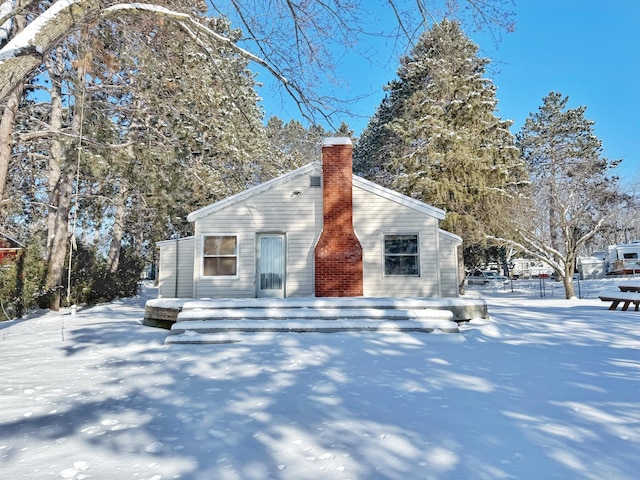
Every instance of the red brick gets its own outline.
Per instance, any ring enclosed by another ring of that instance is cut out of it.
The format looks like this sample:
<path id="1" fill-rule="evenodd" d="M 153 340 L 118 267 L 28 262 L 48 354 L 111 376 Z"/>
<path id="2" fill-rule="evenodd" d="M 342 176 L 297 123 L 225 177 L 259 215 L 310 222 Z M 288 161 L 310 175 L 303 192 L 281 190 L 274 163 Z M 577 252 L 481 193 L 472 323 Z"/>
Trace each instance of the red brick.
<path id="1" fill-rule="evenodd" d="M 361 246 L 353 228 L 352 205 L 352 144 L 339 143 L 332 145 L 325 143 L 322 149 L 323 179 L 323 211 L 324 221 L 323 230 L 315 252 L 315 290 L 318 297 L 363 296 L 363 255 Z"/>

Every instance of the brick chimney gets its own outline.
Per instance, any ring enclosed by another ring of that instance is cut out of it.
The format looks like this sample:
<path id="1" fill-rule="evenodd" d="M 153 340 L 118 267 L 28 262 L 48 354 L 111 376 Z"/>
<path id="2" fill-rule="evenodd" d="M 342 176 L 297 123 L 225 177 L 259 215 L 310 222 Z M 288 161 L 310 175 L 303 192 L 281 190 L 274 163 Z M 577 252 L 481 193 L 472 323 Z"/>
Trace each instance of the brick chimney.
<path id="1" fill-rule="evenodd" d="M 349 138 L 328 138 L 323 141 L 322 152 L 323 190 L 323 215 L 324 219 L 323 230 L 315 250 L 315 296 L 320 297 L 350 297 L 363 295 L 363 257 L 362 248 L 353 228 L 352 213 L 352 144 Z"/>

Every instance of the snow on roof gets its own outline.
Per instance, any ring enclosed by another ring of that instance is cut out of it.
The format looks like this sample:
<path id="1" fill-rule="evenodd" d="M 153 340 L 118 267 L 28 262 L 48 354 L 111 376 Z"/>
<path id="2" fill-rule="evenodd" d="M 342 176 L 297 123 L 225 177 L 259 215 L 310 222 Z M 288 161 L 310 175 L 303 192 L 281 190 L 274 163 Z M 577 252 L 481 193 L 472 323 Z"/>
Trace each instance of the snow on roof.
<path id="1" fill-rule="evenodd" d="M 0 239 L 3 238 L 7 240 L 11 245 L 12 243 L 12 248 L 24 248 L 25 246 L 24 244 L 5 234 L 1 232 L 0 233 Z"/>

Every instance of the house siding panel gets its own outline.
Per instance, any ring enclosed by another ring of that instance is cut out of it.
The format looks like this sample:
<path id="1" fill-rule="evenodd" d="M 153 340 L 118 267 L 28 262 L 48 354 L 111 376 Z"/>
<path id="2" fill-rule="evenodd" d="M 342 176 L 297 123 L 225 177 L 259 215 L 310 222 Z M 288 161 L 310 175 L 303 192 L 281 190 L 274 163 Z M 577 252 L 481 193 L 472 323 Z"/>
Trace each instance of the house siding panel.
<path id="1" fill-rule="evenodd" d="M 364 250 L 364 295 L 376 297 L 410 297 L 414 296 L 435 297 L 439 296 L 439 272 L 434 267 L 438 265 L 438 220 L 408 207 L 360 188 L 354 187 L 353 191 L 354 213 L 354 227 Z M 418 233 L 420 242 L 420 277 L 401 276 L 384 277 L 383 264 L 383 237 L 384 233 Z"/>
<path id="2" fill-rule="evenodd" d="M 319 168 L 311 174 L 293 178 L 288 182 L 276 186 L 251 198 L 225 208 L 198 220 L 196 224 L 196 261 L 194 271 L 194 281 L 197 297 L 256 297 L 256 238 L 258 233 L 284 233 L 286 237 L 286 282 L 285 292 L 287 296 L 307 296 L 313 294 L 313 250 L 320 233 L 322 220 L 321 189 L 317 187 L 310 187 L 310 175 L 320 175 Z M 214 234 L 237 234 L 239 243 L 238 274 L 237 278 L 207 278 L 201 276 L 202 260 L 202 236 Z"/>
<path id="3" fill-rule="evenodd" d="M 440 261 L 439 266 L 441 274 L 441 297 L 457 297 L 459 293 L 457 267 L 457 243 L 451 239 L 449 235 L 440 233 Z"/>
<path id="4" fill-rule="evenodd" d="M 189 298 L 193 296 L 193 289 L 192 274 L 194 263 L 194 254 L 195 238 L 186 238 L 163 242 L 159 245 L 160 249 L 158 279 L 159 290 L 158 295 L 159 298 Z M 176 258 L 176 251 L 179 253 Z"/>

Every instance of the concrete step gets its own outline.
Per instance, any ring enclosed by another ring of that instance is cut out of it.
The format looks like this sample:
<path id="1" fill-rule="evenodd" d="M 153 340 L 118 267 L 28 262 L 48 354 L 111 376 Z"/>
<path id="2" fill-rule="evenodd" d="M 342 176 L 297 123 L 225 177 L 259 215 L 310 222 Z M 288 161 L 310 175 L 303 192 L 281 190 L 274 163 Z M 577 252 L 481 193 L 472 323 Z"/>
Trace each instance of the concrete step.
<path id="1" fill-rule="evenodd" d="M 243 334 L 271 332 L 304 333 L 371 332 L 388 332 L 459 333 L 458 324 L 454 321 L 452 312 L 444 310 L 336 309 L 256 309 L 231 310 L 225 309 L 209 309 L 184 311 L 179 314 L 178 320 L 171 328 L 165 344 L 235 343 L 241 341 Z"/>
<path id="2" fill-rule="evenodd" d="M 296 309 L 302 308 L 325 309 L 332 309 L 369 308 L 378 310 L 383 309 L 442 309 L 452 305 L 464 304 L 469 302 L 458 298 L 443 299 L 408 297 L 409 298 L 371 297 L 289 297 L 285 298 L 253 298 L 231 299 L 186 299 L 180 303 L 180 311 L 200 309 L 220 309 L 261 308 Z M 478 303 L 474 300 L 473 304 Z"/>
<path id="3" fill-rule="evenodd" d="M 428 319 L 458 322 L 467 321 L 474 318 L 484 318 L 488 316 L 485 300 L 474 298 L 386 298 L 364 297 L 321 298 L 315 297 L 290 297 L 282 299 L 266 299 L 262 298 L 242 299 L 153 299 L 146 302 L 144 324 L 168 329 L 177 322 L 196 320 L 207 320 L 211 321 L 252 319 L 256 321 L 270 320 L 289 321 L 360 319 L 375 320 L 417 320 Z"/>
<path id="4" fill-rule="evenodd" d="M 256 320 L 242 319 L 244 320 L 192 321 L 178 322 L 172 326 L 170 334 L 180 334 L 187 331 L 199 333 L 208 333 L 238 331 L 247 332 L 267 331 L 274 332 L 320 332 L 357 331 L 420 331 L 429 333 L 437 329 L 445 333 L 458 333 L 459 331 L 457 323 L 445 320 L 377 320 L 355 319 L 328 320 L 306 319 L 301 321 L 289 320 Z"/>
<path id="5" fill-rule="evenodd" d="M 317 319 L 325 320 L 348 319 L 372 319 L 403 320 L 414 319 L 453 320 L 452 311 L 429 309 L 351 308 L 310 308 L 306 307 L 292 308 L 280 308 L 276 307 L 264 308 L 203 308 L 183 310 L 177 315 L 177 321 L 182 322 L 192 320 L 209 320 L 213 321 L 245 319 L 258 320 L 293 320 L 304 319 L 308 320 Z"/>
<path id="6" fill-rule="evenodd" d="M 350 332 L 393 332 L 452 333 L 459 333 L 458 325 L 454 322 L 444 324 L 431 321 L 377 321 L 355 320 L 346 322 L 342 321 L 308 320 L 302 322 L 290 321 L 265 321 L 243 320 L 241 321 L 196 321 L 179 322 L 174 325 L 165 340 L 164 344 L 224 344 L 241 342 L 247 334 L 272 333 L 327 333 Z"/>

